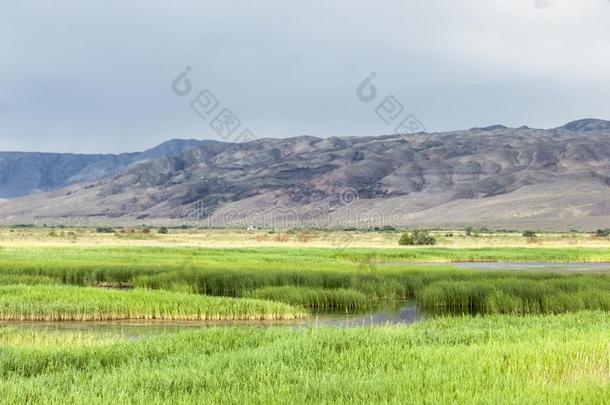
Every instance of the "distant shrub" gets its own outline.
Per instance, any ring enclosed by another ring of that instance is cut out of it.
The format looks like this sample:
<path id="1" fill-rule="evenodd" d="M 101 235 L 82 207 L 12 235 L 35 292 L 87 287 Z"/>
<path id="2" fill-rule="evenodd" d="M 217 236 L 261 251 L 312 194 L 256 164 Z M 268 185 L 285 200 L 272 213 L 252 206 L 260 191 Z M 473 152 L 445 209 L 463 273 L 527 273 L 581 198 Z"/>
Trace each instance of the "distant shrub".
<path id="1" fill-rule="evenodd" d="M 412 235 L 409 233 L 406 232 L 402 234 L 399 240 L 399 245 L 414 245 L 414 241 Z"/>
<path id="2" fill-rule="evenodd" d="M 297 232 L 297 240 L 300 242 L 306 243 L 310 241 L 312 237 L 312 235 L 306 231 L 305 231 L 302 230 Z"/>
<path id="3" fill-rule="evenodd" d="M 434 245 L 438 241 L 434 237 L 430 235 L 428 231 L 422 230 L 415 230 L 411 233 L 406 232 L 402 234 L 399 240 L 399 245 Z"/>
<path id="4" fill-rule="evenodd" d="M 395 227 L 389 225 L 385 225 L 382 229 L 382 231 L 389 232 L 393 232 L 397 230 Z"/>
<path id="5" fill-rule="evenodd" d="M 97 227 L 96 230 L 97 233 L 114 233 L 114 229 L 111 227 Z"/>
<path id="6" fill-rule="evenodd" d="M 527 230 L 523 232 L 522 236 L 528 238 L 532 238 L 537 236 L 535 232 L 531 230 Z"/>
<path id="7" fill-rule="evenodd" d="M 598 237 L 606 237 L 610 236 L 610 229 L 599 229 L 595 231 L 595 236 Z"/>
<path id="8" fill-rule="evenodd" d="M 486 227 L 481 227 L 476 230 L 476 233 L 481 234 L 493 234 L 494 232 L 494 231 Z"/>
<path id="9" fill-rule="evenodd" d="M 162 226 L 158 229 L 158 233 L 161 234 L 168 234 L 168 230 L 167 227 L 163 226 Z"/>
<path id="10" fill-rule="evenodd" d="M 150 234 L 151 232 L 150 228 L 146 227 L 145 226 L 142 230 L 142 233 L 145 234 Z"/>
<path id="11" fill-rule="evenodd" d="M 472 234 L 473 228 L 469 226 L 465 228 L 465 235 L 467 236 L 471 236 Z"/>
<path id="12" fill-rule="evenodd" d="M 268 239 L 268 235 L 264 234 L 257 234 L 255 237 L 256 241 L 258 242 L 262 242 L 267 240 Z"/>
<path id="13" fill-rule="evenodd" d="M 288 234 L 285 232 L 279 232 L 275 237 L 275 241 L 280 242 L 287 242 L 289 238 Z"/>

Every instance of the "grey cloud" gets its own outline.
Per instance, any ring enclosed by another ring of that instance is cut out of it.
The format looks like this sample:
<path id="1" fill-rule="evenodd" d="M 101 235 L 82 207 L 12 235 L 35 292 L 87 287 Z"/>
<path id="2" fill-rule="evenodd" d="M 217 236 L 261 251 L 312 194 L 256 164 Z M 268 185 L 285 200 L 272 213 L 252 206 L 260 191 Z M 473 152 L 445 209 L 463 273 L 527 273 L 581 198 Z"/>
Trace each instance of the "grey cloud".
<path id="1" fill-rule="evenodd" d="M 59 1 L 51 3 L 27 0 L 3 4 L 0 22 L 0 149 L 93 152 L 119 152 L 145 149 L 172 137 L 219 139 L 208 124 L 191 112 L 188 102 L 173 95 L 169 83 L 187 64 L 193 67 L 191 78 L 196 89 L 210 88 L 258 137 L 357 135 L 373 135 L 391 132 L 372 110 L 355 97 L 355 88 L 372 70 L 378 73 L 375 83 L 381 93 L 394 95 L 433 132 L 496 123 L 550 127 L 581 117 L 609 118 L 606 107 L 610 101 L 610 53 L 608 48 L 610 7 L 607 1 L 549 0 L 549 6 L 540 9 L 530 0 L 451 0 L 366 2 L 342 0 L 330 2 L 275 1 L 249 2 L 194 1 L 174 2 L 113 1 L 103 2 Z"/>

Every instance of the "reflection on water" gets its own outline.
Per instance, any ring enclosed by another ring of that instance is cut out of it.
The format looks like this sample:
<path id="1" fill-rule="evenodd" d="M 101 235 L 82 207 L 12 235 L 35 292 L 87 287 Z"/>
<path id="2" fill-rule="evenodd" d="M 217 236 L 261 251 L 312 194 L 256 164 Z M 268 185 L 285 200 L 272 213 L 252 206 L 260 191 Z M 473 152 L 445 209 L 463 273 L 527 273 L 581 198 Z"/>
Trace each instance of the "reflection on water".
<path id="1" fill-rule="evenodd" d="M 107 333 L 127 339 L 138 339 L 143 337 L 160 335 L 185 330 L 196 330 L 197 328 L 227 326 L 256 327 L 295 327 L 302 328 L 323 326 L 336 327 L 355 327 L 397 324 L 406 325 L 422 320 L 424 316 L 413 301 L 387 301 L 380 303 L 370 310 L 354 313 L 338 312 L 313 312 L 307 319 L 292 321 L 211 321 L 206 322 L 188 321 L 144 321 L 140 320 L 85 322 L 0 322 L 0 328 L 7 327 L 15 327 L 33 330 L 38 330 L 66 332 Z"/>
<path id="2" fill-rule="evenodd" d="M 299 323 L 305 326 L 313 326 L 317 325 L 322 326 L 352 327 L 359 326 L 370 326 L 392 324 L 411 324 L 416 322 L 422 320 L 424 316 L 415 303 L 408 301 L 386 301 L 380 303 L 374 308 L 366 312 L 348 313 L 331 313 L 327 312 L 313 313 L 308 319 Z"/>
<path id="3" fill-rule="evenodd" d="M 560 263 L 540 262 L 536 263 L 518 262 L 505 263 L 499 262 L 453 262 L 452 265 L 463 268 L 470 269 L 485 270 L 528 271 L 567 273 L 606 273 L 610 272 L 610 263 Z"/>

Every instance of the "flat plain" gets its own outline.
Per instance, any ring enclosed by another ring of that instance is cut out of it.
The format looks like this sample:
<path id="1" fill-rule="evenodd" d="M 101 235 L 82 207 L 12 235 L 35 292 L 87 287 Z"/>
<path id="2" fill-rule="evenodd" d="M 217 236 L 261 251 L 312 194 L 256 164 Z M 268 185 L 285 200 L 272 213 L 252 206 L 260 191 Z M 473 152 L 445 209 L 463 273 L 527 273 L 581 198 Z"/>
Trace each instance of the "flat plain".
<path id="1" fill-rule="evenodd" d="M 447 230 L 432 231 L 438 241 L 436 246 L 400 247 L 398 231 L 236 230 L 169 229 L 167 234 L 149 228 L 117 229 L 15 227 L 0 229 L 0 394 L 6 402 L 52 403 L 171 402 L 289 403 L 300 402 L 478 402 L 527 403 L 572 402 L 605 403 L 610 392 L 610 328 L 610 277 L 604 266 L 610 267 L 610 239 L 585 233 L 541 233 L 534 237 L 523 237 L 521 233 Z M 421 316 L 415 322 L 396 324 L 373 322 L 356 327 L 334 326 L 317 321 L 318 317 L 371 313 L 383 302 L 397 302 L 417 309 Z M 502 269 L 502 263 L 567 264 L 596 264 L 598 271 L 545 272 Z M 497 267 L 470 269 L 468 263 L 493 263 Z M 137 323 L 140 333 L 133 335 L 130 322 Z M 172 322 L 172 329 L 157 329 L 165 322 Z"/>

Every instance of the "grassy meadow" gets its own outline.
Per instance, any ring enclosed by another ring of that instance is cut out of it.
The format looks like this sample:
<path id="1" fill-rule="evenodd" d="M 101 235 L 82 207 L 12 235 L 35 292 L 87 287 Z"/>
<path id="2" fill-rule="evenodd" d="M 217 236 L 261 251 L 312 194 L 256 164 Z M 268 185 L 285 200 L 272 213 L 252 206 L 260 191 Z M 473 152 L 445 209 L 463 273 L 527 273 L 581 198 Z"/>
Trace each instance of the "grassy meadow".
<path id="1" fill-rule="evenodd" d="M 32 248 L 8 247 L 0 249 L 0 285 L 69 285 L 83 287 L 106 287 L 121 286 L 136 290 L 125 292 L 113 292 L 119 296 L 138 293 L 142 290 L 158 290 L 185 294 L 236 298 L 253 297 L 308 308 L 360 310 L 368 307 L 373 301 L 401 299 L 415 300 L 424 307 L 438 310 L 496 313 L 557 313 L 585 309 L 609 309 L 610 278 L 603 274 L 567 274 L 503 271 L 485 271 L 456 268 L 450 261 L 563 262 L 597 262 L 610 261 L 610 250 L 594 248 L 569 249 L 547 248 L 492 248 L 454 249 L 438 247 L 382 249 L 348 248 L 344 249 L 302 248 L 256 248 L 134 247 L 126 246 L 94 247 L 44 247 Z"/>
<path id="2" fill-rule="evenodd" d="M 581 233 L 543 234 L 531 239 L 514 233 L 465 234 L 435 230 L 438 245 L 430 247 L 399 247 L 397 232 L 305 231 L 283 232 L 171 229 L 167 234 L 147 231 L 99 233 L 91 229 L 5 228 L 0 230 L 0 398 L 9 403 L 187 403 L 198 402 L 317 403 L 321 402 L 532 403 L 570 402 L 605 403 L 610 392 L 610 273 L 468 269 L 468 262 L 580 263 L 610 263 L 609 239 Z M 326 326 L 301 320 L 329 311 L 352 313 L 374 310 L 379 302 L 411 302 L 425 319 L 410 325 L 370 325 L 351 328 Z M 190 328 L 134 336 L 103 328 L 110 321 L 190 322 Z M 85 323 L 84 329 L 53 329 L 48 325 Z M 208 321 L 241 322 L 235 325 L 203 324 Z"/>
<path id="3" fill-rule="evenodd" d="M 123 320 L 127 319 L 200 321 L 221 320 L 288 320 L 302 318 L 304 312 L 283 303 L 250 299 L 239 299 L 223 297 L 214 297 L 165 291 L 134 290 L 130 291 L 115 291 L 96 288 L 85 288 L 68 286 L 22 285 L 0 286 L 0 320 L 7 321 L 90 321 Z"/>
<path id="4" fill-rule="evenodd" d="M 214 327 L 162 335 L 136 340 L 105 334 L 98 339 L 94 333 L 61 333 L 46 331 L 23 331 L 13 327 L 0 330 L 0 395 L 5 403 L 197 403 L 336 403 L 512 403 L 516 404 L 563 403 L 604 404 L 610 394 L 608 380 L 610 373 L 610 318 L 604 312 L 584 312 L 575 314 L 536 316 L 443 317 L 408 327 L 390 326 L 355 328 L 262 328 Z"/>

